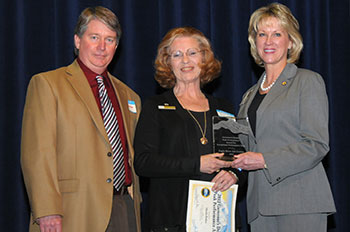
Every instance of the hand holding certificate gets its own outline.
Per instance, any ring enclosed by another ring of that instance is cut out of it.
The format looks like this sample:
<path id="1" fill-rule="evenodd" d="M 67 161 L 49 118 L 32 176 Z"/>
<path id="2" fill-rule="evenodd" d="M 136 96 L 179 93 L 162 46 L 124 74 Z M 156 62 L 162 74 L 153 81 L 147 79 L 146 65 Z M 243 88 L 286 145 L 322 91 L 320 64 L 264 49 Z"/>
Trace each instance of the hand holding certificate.
<path id="1" fill-rule="evenodd" d="M 186 228 L 188 232 L 201 232 L 205 231 L 220 232 L 228 232 L 235 231 L 235 211 L 238 186 L 234 185 L 224 192 L 215 192 L 211 189 L 214 183 L 205 181 L 198 181 L 190 180 L 189 187 Z"/>

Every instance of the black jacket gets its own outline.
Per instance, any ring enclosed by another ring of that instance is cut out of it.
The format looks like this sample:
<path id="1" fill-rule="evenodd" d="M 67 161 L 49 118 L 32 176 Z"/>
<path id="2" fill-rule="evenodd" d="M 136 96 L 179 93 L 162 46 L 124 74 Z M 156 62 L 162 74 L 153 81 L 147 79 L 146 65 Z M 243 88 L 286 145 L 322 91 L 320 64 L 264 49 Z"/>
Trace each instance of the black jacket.
<path id="1" fill-rule="evenodd" d="M 134 166 L 138 175 L 142 176 L 149 177 L 148 200 L 148 205 L 145 216 L 146 226 L 151 228 L 164 227 L 177 227 L 182 228 L 178 231 L 184 231 L 186 224 L 186 215 L 188 191 L 188 183 L 189 179 L 200 179 L 200 158 L 199 149 L 197 144 L 199 139 L 196 130 L 196 126 L 186 110 L 183 109 L 177 100 L 172 90 L 159 95 L 155 96 L 145 101 L 136 129 L 134 142 L 135 152 Z M 216 110 L 222 110 L 228 112 L 233 113 L 233 108 L 231 104 L 225 100 L 212 97 L 213 96 L 206 96 L 209 101 L 211 115 L 217 115 Z M 246 173 L 233 169 L 241 182 L 246 180 Z M 240 224 L 237 220 L 236 224 Z"/>

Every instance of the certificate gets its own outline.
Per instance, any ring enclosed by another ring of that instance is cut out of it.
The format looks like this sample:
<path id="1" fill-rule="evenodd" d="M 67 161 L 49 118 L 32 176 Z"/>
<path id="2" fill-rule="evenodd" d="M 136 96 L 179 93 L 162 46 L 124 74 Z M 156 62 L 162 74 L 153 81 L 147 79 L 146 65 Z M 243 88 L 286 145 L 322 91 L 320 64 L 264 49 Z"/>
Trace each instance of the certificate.
<path id="1" fill-rule="evenodd" d="M 216 192 L 212 191 L 213 182 L 189 180 L 189 188 L 187 212 L 186 227 L 188 232 L 227 232 L 235 231 L 235 214 L 236 200 L 238 188 L 238 185 L 234 185 L 224 192 Z"/>

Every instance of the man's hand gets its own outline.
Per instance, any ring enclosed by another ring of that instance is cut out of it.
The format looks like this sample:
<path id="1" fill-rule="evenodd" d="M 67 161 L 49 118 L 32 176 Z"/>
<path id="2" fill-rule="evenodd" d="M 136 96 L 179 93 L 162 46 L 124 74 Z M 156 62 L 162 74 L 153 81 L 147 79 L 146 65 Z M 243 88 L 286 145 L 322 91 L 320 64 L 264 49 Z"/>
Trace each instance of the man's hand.
<path id="1" fill-rule="evenodd" d="M 235 159 L 232 163 L 232 168 L 240 168 L 246 170 L 252 170 L 263 169 L 265 166 L 265 161 L 263 156 L 262 153 L 251 152 L 248 152 L 237 155 L 235 155 Z"/>
<path id="2" fill-rule="evenodd" d="M 40 231 L 43 232 L 62 232 L 62 217 L 59 215 L 48 215 L 50 216 L 45 216 L 37 219 L 38 223 L 40 227 Z"/>

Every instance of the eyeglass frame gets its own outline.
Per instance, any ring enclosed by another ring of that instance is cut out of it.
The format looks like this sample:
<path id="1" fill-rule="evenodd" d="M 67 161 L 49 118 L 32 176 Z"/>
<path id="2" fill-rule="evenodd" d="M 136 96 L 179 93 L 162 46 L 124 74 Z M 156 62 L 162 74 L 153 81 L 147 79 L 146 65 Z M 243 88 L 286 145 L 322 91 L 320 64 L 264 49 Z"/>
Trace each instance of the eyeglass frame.
<path id="1" fill-rule="evenodd" d="M 183 59 L 184 55 L 185 54 L 186 54 L 187 57 L 192 59 L 193 58 L 194 58 L 199 54 L 205 51 L 203 50 L 199 50 L 195 48 L 189 48 L 185 53 L 183 52 L 179 50 L 169 53 L 169 57 L 172 59 L 177 60 Z M 177 53 L 179 53 L 178 56 L 173 56 Z M 188 54 L 192 52 L 193 52 L 195 53 L 193 54 Z"/>

